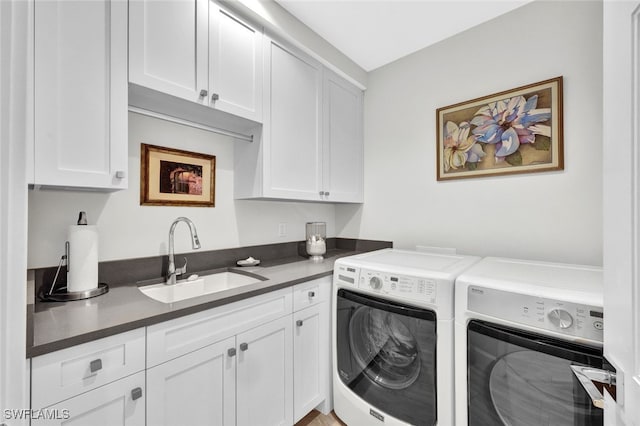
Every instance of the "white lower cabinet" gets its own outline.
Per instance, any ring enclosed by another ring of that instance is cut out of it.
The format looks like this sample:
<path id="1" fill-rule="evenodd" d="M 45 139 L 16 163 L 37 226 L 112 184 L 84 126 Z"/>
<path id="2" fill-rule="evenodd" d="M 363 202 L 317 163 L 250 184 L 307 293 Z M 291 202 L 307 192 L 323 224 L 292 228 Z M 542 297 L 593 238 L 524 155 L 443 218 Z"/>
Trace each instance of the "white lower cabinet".
<path id="1" fill-rule="evenodd" d="M 321 346 L 322 324 L 324 303 L 297 312 L 293 314 L 294 332 L 294 387 L 296 391 L 294 397 L 294 422 L 297 422 L 324 400 L 324 374 L 322 362 L 322 351 L 328 349 Z"/>
<path id="2" fill-rule="evenodd" d="M 237 375 L 237 426 L 274 425 L 293 425 L 293 377 L 291 317 L 287 316 L 240 334 L 237 337 L 238 346 Z"/>
<path id="3" fill-rule="evenodd" d="M 147 394 L 147 424 L 152 425 L 233 425 L 236 421 L 235 387 L 236 375 L 235 336 L 182 356 L 147 370 L 147 384 L 149 390 Z"/>
<path id="4" fill-rule="evenodd" d="M 88 425 L 95 426 L 145 426 L 145 372 L 140 372 L 48 407 L 34 411 L 32 425 L 45 426 L 61 425 L 70 426 L 84 426 Z"/>
<path id="5" fill-rule="evenodd" d="M 317 406 L 324 412 L 330 411 L 330 349 L 329 298 L 332 277 L 325 277 L 183 317 L 43 355 L 32 359 L 32 408 L 40 411 L 41 417 L 32 424 L 99 425 L 202 425 L 275 426 L 292 425 Z"/>
<path id="6" fill-rule="evenodd" d="M 292 400 L 293 393 L 292 364 L 292 341 L 290 316 L 286 316 L 148 369 L 147 374 L 148 393 L 147 398 L 147 424 L 156 426 L 185 425 L 289 425 L 293 423 Z"/>
<path id="7" fill-rule="evenodd" d="M 141 328 L 132 331 L 86 343 L 36 357 L 31 360 L 32 418 L 32 425 L 145 425 L 145 329 Z"/>
<path id="8" fill-rule="evenodd" d="M 331 372 L 330 365 L 331 354 L 330 333 L 330 299 L 331 278 L 327 277 L 300 284 L 294 287 L 294 312 L 292 318 L 293 330 L 294 382 L 293 386 L 295 391 L 293 400 L 294 406 L 294 423 L 299 421 L 314 408 L 318 408 L 326 414 L 330 411 L 332 406 L 329 389 Z"/>

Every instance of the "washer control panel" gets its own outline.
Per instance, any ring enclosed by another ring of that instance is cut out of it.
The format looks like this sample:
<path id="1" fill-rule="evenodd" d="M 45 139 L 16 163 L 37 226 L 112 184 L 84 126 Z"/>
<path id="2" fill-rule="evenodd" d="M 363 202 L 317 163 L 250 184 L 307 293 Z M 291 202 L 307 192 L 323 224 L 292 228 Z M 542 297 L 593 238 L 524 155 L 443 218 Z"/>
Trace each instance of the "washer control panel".
<path id="1" fill-rule="evenodd" d="M 603 308 L 546 298 L 475 286 L 468 286 L 468 310 L 504 320 L 523 324 L 542 329 L 601 342 L 603 341 Z"/>
<path id="2" fill-rule="evenodd" d="M 434 279 L 396 274 L 365 269 L 360 270 L 357 287 L 366 291 L 395 296 L 407 299 L 423 301 L 432 304 L 436 304 L 436 282 Z"/>

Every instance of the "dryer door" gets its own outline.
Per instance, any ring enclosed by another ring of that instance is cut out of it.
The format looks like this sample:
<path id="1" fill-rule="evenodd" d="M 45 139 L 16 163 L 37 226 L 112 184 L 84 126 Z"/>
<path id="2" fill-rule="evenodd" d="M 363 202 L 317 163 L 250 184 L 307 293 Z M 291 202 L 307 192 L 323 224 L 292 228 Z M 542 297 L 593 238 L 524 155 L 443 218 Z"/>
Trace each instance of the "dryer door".
<path id="1" fill-rule="evenodd" d="M 375 409 L 408 423 L 419 425 L 434 425 L 436 421 L 436 317 L 433 311 L 413 307 L 340 289 L 337 298 L 336 338 L 337 366 L 339 375 L 343 383 Z"/>
<path id="2" fill-rule="evenodd" d="M 481 321 L 471 321 L 468 325 L 467 342 L 468 358 L 468 417 L 470 426 L 503 425 L 536 426 L 543 425 L 568 426 L 603 426 L 602 411 L 593 406 L 589 397 L 573 374 L 571 365 L 602 367 L 602 350 Z"/>

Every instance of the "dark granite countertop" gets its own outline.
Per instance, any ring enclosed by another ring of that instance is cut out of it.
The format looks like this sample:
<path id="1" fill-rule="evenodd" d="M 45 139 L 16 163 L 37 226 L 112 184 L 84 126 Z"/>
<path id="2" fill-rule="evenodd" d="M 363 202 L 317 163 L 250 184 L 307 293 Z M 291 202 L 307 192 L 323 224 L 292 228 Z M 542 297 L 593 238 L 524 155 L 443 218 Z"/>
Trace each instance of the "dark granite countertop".
<path id="1" fill-rule="evenodd" d="M 140 282 L 111 287 L 108 293 L 89 299 L 69 302 L 37 303 L 33 309 L 28 309 L 27 357 L 33 357 L 112 335 L 187 315 L 290 286 L 309 280 L 332 275 L 334 262 L 337 258 L 368 250 L 354 249 L 333 249 L 328 251 L 323 262 L 315 263 L 305 258 L 293 256 L 267 260 L 259 266 L 242 268 L 236 267 L 223 269 L 244 271 L 259 275 L 267 280 L 245 286 L 168 304 L 157 301 L 143 294 L 138 288 Z"/>

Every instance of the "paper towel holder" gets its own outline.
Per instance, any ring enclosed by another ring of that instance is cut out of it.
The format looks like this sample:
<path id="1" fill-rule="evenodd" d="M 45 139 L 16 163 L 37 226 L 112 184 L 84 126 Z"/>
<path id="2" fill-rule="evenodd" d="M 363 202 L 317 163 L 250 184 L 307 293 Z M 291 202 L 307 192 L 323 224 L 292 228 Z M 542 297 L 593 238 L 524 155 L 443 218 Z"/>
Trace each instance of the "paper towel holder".
<path id="1" fill-rule="evenodd" d="M 65 254 L 61 256 L 52 284 L 46 292 L 45 285 L 41 286 L 38 293 L 39 298 L 43 301 L 48 301 L 63 302 L 77 300 L 82 300 L 98 296 L 108 292 L 108 285 L 105 283 L 99 283 L 97 287 L 93 289 L 83 291 L 69 292 L 66 285 L 56 288 L 56 284 L 64 262 L 65 272 L 68 272 L 69 266 L 69 242 L 65 241 Z"/>

